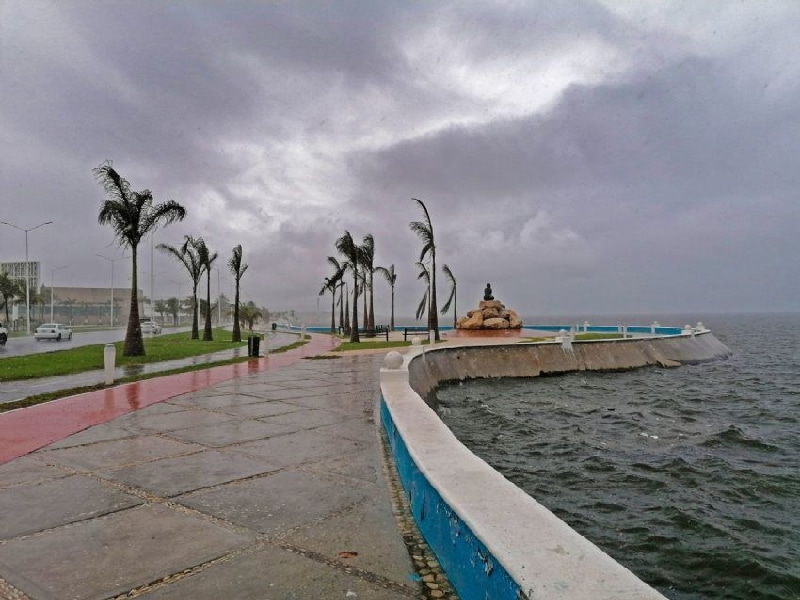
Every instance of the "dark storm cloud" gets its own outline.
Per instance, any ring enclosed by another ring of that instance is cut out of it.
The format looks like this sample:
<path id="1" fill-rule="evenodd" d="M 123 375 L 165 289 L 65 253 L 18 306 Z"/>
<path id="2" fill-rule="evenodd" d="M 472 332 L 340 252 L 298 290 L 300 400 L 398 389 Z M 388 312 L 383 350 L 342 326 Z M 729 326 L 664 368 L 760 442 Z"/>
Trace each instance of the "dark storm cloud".
<path id="1" fill-rule="evenodd" d="M 525 311 L 579 311 L 796 308 L 799 291 L 797 221 L 800 70 L 796 65 L 798 11 L 792 3 L 721 3 L 712 10 L 705 5 L 531 2 L 518 4 L 351 2 L 48 2 L 11 0 L 2 7 L 0 126 L 4 143 L 0 189 L 3 219 L 26 226 L 53 219 L 59 227 L 32 233 L 32 256 L 42 260 L 45 273 L 67 262 L 76 284 L 106 285 L 106 266 L 93 253 L 110 251 L 111 231 L 95 224 L 102 193 L 90 171 L 110 158 L 136 189 L 151 188 L 157 200 L 176 199 L 189 208 L 188 220 L 159 232 L 157 242 L 179 243 L 184 233 L 200 234 L 224 257 L 240 242 L 252 267 L 244 283 L 249 294 L 268 307 L 313 307 L 336 239 L 348 228 L 359 241 L 367 231 L 375 235 L 379 265 L 397 264 L 399 312 L 410 315 L 422 293 L 414 266 L 420 247 L 407 222 L 422 217 L 410 197 L 423 197 L 432 213 L 443 262 L 451 265 L 467 299 L 480 294 L 487 278 L 497 282 L 498 297 Z M 21 233 L 0 227 L 0 257 L 20 258 Z M 163 256 L 149 257 L 144 268 L 172 282 L 181 272 Z M 377 292 L 383 302 L 389 294 L 382 284 Z"/>

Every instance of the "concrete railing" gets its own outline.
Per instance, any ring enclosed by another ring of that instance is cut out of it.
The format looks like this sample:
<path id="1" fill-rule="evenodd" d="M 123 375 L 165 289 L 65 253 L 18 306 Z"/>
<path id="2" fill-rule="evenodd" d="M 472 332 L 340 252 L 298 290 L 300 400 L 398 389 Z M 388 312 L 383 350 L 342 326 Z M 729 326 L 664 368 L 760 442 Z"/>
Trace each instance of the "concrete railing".
<path id="1" fill-rule="evenodd" d="M 699 362 L 729 355 L 729 350 L 706 330 L 674 337 L 574 343 L 568 350 L 558 343 L 447 346 L 437 349 L 414 347 L 404 356 L 390 351 L 381 370 L 381 420 L 387 432 L 393 456 L 415 520 L 463 600 L 533 600 L 647 600 L 665 598 L 554 515 L 466 448 L 441 421 L 435 411 L 425 402 L 437 385 L 445 381 L 504 376 L 528 376 L 569 371 L 626 369 L 649 365 L 675 366 L 685 362 Z"/>

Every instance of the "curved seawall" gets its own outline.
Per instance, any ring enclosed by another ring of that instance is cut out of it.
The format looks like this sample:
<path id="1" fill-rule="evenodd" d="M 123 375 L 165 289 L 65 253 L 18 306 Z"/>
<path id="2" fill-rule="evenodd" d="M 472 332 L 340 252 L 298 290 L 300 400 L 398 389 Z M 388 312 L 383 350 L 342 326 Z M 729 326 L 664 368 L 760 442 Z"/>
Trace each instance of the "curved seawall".
<path id="1" fill-rule="evenodd" d="M 441 382 L 490 377 L 526 377 L 585 370 L 624 370 L 651 365 L 669 367 L 721 358 L 731 352 L 707 330 L 686 335 L 605 341 L 553 343 L 449 346 L 424 351 L 414 346 L 397 369 L 381 369 L 381 416 L 415 520 L 463 600 L 540 599 L 578 600 L 617 599 L 645 600 L 663 597 L 468 450 L 460 443 L 425 401 Z"/>

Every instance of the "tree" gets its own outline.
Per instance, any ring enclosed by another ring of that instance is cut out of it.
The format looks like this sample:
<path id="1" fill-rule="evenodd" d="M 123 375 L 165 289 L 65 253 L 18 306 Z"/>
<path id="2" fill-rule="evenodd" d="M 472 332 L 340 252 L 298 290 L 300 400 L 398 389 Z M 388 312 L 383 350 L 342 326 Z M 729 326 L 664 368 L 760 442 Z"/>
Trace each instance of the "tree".
<path id="1" fill-rule="evenodd" d="M 179 315 L 181 307 L 181 301 L 176 297 L 170 297 L 166 302 L 166 311 L 170 314 L 172 318 L 173 326 L 179 326 Z"/>
<path id="2" fill-rule="evenodd" d="M 340 308 L 339 323 L 339 327 L 343 328 L 343 314 L 342 287 L 345 283 L 343 277 L 344 277 L 345 269 L 343 265 L 333 256 L 328 256 L 327 260 L 333 269 L 333 273 L 330 278 L 326 278 L 326 281 L 330 280 L 333 284 L 333 288 L 330 292 L 335 295 L 338 288 L 339 294 L 339 299 L 338 304 Z M 331 327 L 331 333 L 334 333 L 336 329 L 334 320 L 334 316 L 332 316 Z"/>
<path id="3" fill-rule="evenodd" d="M 98 182 L 102 185 L 107 197 L 103 202 L 98 217 L 99 224 L 111 226 L 120 246 L 130 248 L 132 264 L 130 310 L 122 356 L 144 356 L 145 351 L 140 324 L 138 302 L 138 247 L 142 239 L 151 232 L 156 230 L 161 223 L 168 225 L 185 217 L 186 209 L 174 200 L 154 204 L 151 190 L 133 191 L 128 181 L 120 176 L 113 167 L 111 161 L 107 161 L 95 168 L 93 172 Z"/>
<path id="4" fill-rule="evenodd" d="M 213 341 L 211 318 L 211 282 L 210 284 L 212 266 L 219 254 L 215 252 L 212 254 L 202 238 L 198 238 L 197 243 L 197 250 L 199 259 L 204 271 L 207 276 L 207 289 L 206 304 L 205 319 L 203 337 L 203 341 Z"/>
<path id="5" fill-rule="evenodd" d="M 455 329 L 457 322 L 457 310 L 456 306 L 457 298 L 457 284 L 455 278 L 447 264 L 444 264 L 442 268 L 443 273 L 444 273 L 451 285 L 450 291 L 447 299 L 441 310 L 441 314 L 443 315 L 447 313 L 450 307 L 451 302 L 452 300 L 454 317 L 453 326 Z"/>
<path id="6" fill-rule="evenodd" d="M 229 268 L 234 277 L 235 285 L 235 292 L 233 312 L 233 325 L 232 342 L 241 342 L 241 333 L 239 319 L 240 285 L 241 279 L 250 265 L 242 262 L 243 254 L 241 243 L 233 248 L 231 257 L 228 262 Z"/>
<path id="7" fill-rule="evenodd" d="M 167 301 L 163 299 L 155 300 L 154 309 L 160 316 L 163 323 L 164 319 L 164 315 L 168 312 L 168 308 Z"/>
<path id="8" fill-rule="evenodd" d="M 381 266 L 376 267 L 375 271 L 381 274 L 389 284 L 391 288 L 391 306 L 390 331 L 394 331 L 395 327 L 394 313 L 395 285 L 397 276 L 396 276 L 394 263 L 388 269 Z"/>
<path id="9" fill-rule="evenodd" d="M 239 317 L 243 324 L 246 324 L 251 332 L 252 332 L 255 322 L 264 315 L 261 310 L 251 301 L 249 301 L 240 307 Z"/>
<path id="10" fill-rule="evenodd" d="M 366 307 L 364 317 L 366 329 L 375 330 L 374 311 L 373 278 L 375 269 L 374 265 L 375 247 L 374 237 L 370 233 L 364 237 L 361 247 L 361 260 L 363 267 L 364 292 L 368 291 L 368 297 L 365 293 L 365 306 L 368 299 L 368 310 Z"/>
<path id="11" fill-rule="evenodd" d="M 415 318 L 418 320 L 425 314 L 429 304 L 430 290 L 430 273 L 425 264 L 421 262 L 417 262 L 416 264 L 420 270 L 417 279 L 424 279 L 426 284 L 425 291 L 415 313 Z"/>
<path id="12" fill-rule="evenodd" d="M 2 297 L 4 309 L 5 307 L 6 322 L 9 322 L 9 304 L 16 298 L 24 295 L 24 291 L 17 280 L 10 278 L 7 273 L 0 273 L 0 294 Z"/>
<path id="13" fill-rule="evenodd" d="M 440 340 L 438 321 L 438 312 L 436 296 L 436 250 L 434 232 L 428 211 L 424 203 L 420 199 L 412 198 L 422 209 L 424 213 L 424 221 L 413 221 L 409 223 L 409 227 L 419 237 L 423 244 L 419 259 L 421 263 L 429 253 L 431 258 L 429 303 L 428 316 L 428 329 L 435 331 L 435 342 Z"/>
<path id="14" fill-rule="evenodd" d="M 337 249 L 346 259 L 345 268 L 350 270 L 353 275 L 353 301 L 352 324 L 350 335 L 350 343 L 359 343 L 357 299 L 358 297 L 359 258 L 360 252 L 359 246 L 355 243 L 349 231 L 345 231 L 344 235 L 337 240 L 335 245 Z"/>
<path id="15" fill-rule="evenodd" d="M 327 290 L 331 293 L 331 312 L 330 333 L 334 334 L 336 332 L 335 313 L 335 308 L 336 304 L 335 300 L 336 296 L 336 290 L 338 282 L 332 278 L 325 277 L 323 286 L 320 290 L 318 295 L 323 296 Z"/>
<path id="16" fill-rule="evenodd" d="M 191 339 L 199 339 L 198 309 L 199 307 L 197 295 L 197 290 L 203 271 L 203 267 L 199 256 L 198 245 L 201 240 L 188 235 L 184 235 L 184 244 L 179 249 L 163 243 L 157 246 L 158 249 L 167 253 L 184 265 L 188 272 L 192 281 L 192 294 L 191 298 L 192 318 L 192 326 Z"/>

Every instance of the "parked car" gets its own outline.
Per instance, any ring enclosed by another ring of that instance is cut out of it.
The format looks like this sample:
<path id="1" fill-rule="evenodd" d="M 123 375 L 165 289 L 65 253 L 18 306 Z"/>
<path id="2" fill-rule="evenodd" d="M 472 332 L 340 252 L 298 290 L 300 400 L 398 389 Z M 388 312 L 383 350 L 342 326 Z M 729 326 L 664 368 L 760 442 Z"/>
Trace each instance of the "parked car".
<path id="1" fill-rule="evenodd" d="M 6 327 L 4 326 L 2 322 L 0 322 L 0 345 L 5 345 L 7 341 L 8 335 L 8 331 Z"/>
<path id="2" fill-rule="evenodd" d="M 45 323 L 35 329 L 34 336 L 35 340 L 39 341 L 48 339 L 57 341 L 66 340 L 71 340 L 73 332 L 70 328 L 62 324 L 56 323 Z"/>
<path id="3" fill-rule="evenodd" d="M 143 334 L 159 334 L 162 330 L 162 326 L 156 321 L 150 319 L 146 319 L 140 321 L 141 330 Z"/>

